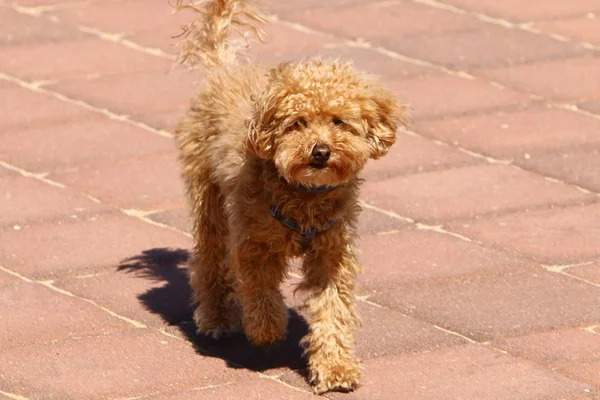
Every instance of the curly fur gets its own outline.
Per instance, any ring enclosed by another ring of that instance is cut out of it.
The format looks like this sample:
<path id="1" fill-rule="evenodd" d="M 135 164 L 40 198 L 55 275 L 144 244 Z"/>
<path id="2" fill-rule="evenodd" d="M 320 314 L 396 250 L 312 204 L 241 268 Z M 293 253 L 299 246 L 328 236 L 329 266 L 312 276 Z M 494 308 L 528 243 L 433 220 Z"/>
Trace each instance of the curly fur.
<path id="1" fill-rule="evenodd" d="M 359 384 L 361 365 L 354 355 L 353 333 L 360 324 L 354 309 L 355 278 L 360 269 L 356 254 L 356 228 L 359 209 L 358 205 L 359 175 L 368 159 L 382 157 L 394 143 L 397 124 L 408 124 L 407 108 L 396 101 L 375 78 L 358 72 L 348 63 L 314 59 L 295 64 L 287 63 L 271 68 L 240 61 L 236 54 L 240 47 L 227 41 L 232 25 L 245 25 L 257 33 L 265 19 L 244 0 L 211 0 L 201 3 L 177 3 L 177 8 L 192 8 L 201 17 L 184 28 L 185 41 L 181 59 L 205 70 L 205 86 L 193 99 L 189 110 L 177 127 L 176 132 L 194 225 L 195 250 L 190 263 L 191 285 L 194 291 L 195 319 L 199 331 L 216 337 L 242 329 L 254 345 L 267 346 L 286 337 L 287 313 L 279 287 L 286 274 L 290 257 L 302 256 L 304 279 L 298 288 L 313 292 L 305 305 L 310 321 L 310 332 L 303 340 L 308 358 L 309 378 L 317 393 L 333 390 L 352 390 Z M 269 210 L 272 205 L 304 229 L 316 228 L 319 232 L 305 252 L 301 245 L 302 235 L 271 216 Z M 317 143 L 328 145 L 331 155 L 324 168 L 316 168 L 312 162 L 312 149 Z M 298 185 L 336 187 L 329 191 L 317 193 L 300 190 Z"/>

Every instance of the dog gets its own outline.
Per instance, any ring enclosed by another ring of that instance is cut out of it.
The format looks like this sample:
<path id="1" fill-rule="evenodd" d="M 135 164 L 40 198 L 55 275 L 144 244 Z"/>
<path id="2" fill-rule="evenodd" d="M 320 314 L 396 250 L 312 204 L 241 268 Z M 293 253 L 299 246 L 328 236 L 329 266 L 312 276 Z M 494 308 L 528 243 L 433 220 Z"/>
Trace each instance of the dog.
<path id="1" fill-rule="evenodd" d="M 360 209 L 358 199 L 361 171 L 368 160 L 383 157 L 395 142 L 397 127 L 410 123 L 409 108 L 401 103 L 372 76 L 359 72 L 349 63 L 312 58 L 298 63 L 285 63 L 269 68 L 244 60 L 239 53 L 244 47 L 243 34 L 231 39 L 233 28 L 241 28 L 259 35 L 266 19 L 249 0 L 209 0 L 201 2 L 179 0 L 176 9 L 192 9 L 198 17 L 184 28 L 181 61 L 201 70 L 205 85 L 192 99 L 190 108 L 175 129 L 192 216 L 195 245 L 190 262 L 190 284 L 193 290 L 194 318 L 199 332 L 216 338 L 242 330 L 253 345 L 266 347 L 285 338 L 288 315 L 279 287 L 288 272 L 289 258 L 302 257 L 303 280 L 297 288 L 311 293 L 305 305 L 311 330 L 302 340 L 308 367 L 308 377 L 316 393 L 354 390 L 359 384 L 363 366 L 354 354 L 354 333 L 361 325 L 355 310 L 354 292 L 356 276 L 361 268 L 357 260 L 357 222 Z"/>

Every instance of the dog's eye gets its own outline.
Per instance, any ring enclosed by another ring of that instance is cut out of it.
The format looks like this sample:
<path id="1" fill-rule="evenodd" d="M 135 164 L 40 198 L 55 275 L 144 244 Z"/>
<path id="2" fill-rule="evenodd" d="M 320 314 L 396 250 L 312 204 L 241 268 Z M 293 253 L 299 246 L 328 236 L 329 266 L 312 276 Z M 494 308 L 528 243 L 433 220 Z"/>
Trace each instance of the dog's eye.
<path id="1" fill-rule="evenodd" d="M 334 118 L 332 122 L 333 122 L 334 125 L 339 126 L 343 125 L 344 123 L 344 121 L 338 118 Z"/>

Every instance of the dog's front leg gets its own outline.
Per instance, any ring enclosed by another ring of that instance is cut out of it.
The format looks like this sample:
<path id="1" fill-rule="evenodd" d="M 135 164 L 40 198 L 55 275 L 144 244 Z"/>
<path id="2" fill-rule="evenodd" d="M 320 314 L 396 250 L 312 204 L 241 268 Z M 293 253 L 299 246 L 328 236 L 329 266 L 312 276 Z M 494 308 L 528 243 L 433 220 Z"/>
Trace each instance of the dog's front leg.
<path id="1" fill-rule="evenodd" d="M 284 277 L 286 269 L 285 258 L 282 254 L 274 252 L 264 244 L 255 242 L 250 239 L 246 239 L 237 247 L 234 257 L 237 280 L 237 291 L 243 308 L 243 324 L 246 335 L 252 344 L 261 347 L 267 347 L 279 340 L 285 340 L 288 317 L 287 309 L 283 300 L 279 287 Z"/>
<path id="2" fill-rule="evenodd" d="M 303 266 L 305 279 L 300 288 L 314 290 L 314 294 L 309 299 L 306 304 L 310 319 L 310 332 L 303 340 L 308 358 L 309 380 L 318 394 L 333 390 L 349 391 L 355 389 L 359 383 L 362 365 L 354 356 L 354 332 L 361 323 L 354 309 L 354 290 L 356 274 L 359 268 L 350 246 L 338 243 L 328 246 L 324 243 L 307 253 Z"/>

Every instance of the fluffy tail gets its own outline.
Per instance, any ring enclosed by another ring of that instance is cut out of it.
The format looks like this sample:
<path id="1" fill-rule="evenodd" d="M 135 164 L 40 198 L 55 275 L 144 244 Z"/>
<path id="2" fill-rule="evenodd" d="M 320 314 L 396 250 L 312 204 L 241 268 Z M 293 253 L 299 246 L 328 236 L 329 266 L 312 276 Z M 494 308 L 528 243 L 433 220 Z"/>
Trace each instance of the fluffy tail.
<path id="1" fill-rule="evenodd" d="M 262 32 L 261 27 L 267 20 L 260 12 L 253 8 L 254 0 L 176 0 L 175 10 L 193 10 L 199 17 L 187 25 L 182 26 L 183 47 L 178 60 L 193 67 L 211 68 L 217 66 L 228 66 L 236 64 L 239 51 L 248 47 L 247 43 L 248 33 L 252 33 L 262 40 Z M 241 35 L 236 39 L 229 38 L 232 28 Z"/>

